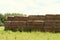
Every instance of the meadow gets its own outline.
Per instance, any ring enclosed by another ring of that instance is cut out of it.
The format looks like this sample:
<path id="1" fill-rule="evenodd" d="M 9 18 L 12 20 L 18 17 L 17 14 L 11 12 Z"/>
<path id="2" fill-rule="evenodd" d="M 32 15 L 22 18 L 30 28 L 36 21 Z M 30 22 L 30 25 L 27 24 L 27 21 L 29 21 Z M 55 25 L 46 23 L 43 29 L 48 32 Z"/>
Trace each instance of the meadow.
<path id="1" fill-rule="evenodd" d="M 60 40 L 60 33 L 56 33 L 46 32 L 41 32 L 35 31 L 37 32 L 31 31 L 33 32 L 21 32 L 17 31 L 17 32 L 8 31 L 4 31 L 4 27 L 0 27 L 0 40 Z"/>

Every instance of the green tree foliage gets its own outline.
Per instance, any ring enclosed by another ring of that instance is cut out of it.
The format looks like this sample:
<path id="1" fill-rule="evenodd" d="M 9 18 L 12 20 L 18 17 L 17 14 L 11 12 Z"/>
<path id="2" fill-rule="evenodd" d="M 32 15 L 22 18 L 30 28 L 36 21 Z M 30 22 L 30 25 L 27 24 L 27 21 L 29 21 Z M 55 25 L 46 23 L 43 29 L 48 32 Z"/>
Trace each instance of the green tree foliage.
<path id="1" fill-rule="evenodd" d="M 5 15 L 4 15 L 7 20 L 7 17 L 12 16 L 26 16 L 26 14 L 14 13 L 5 13 Z"/>
<path id="2" fill-rule="evenodd" d="M 0 12 L 0 26 L 3 25 L 4 21 L 4 17 Z"/>

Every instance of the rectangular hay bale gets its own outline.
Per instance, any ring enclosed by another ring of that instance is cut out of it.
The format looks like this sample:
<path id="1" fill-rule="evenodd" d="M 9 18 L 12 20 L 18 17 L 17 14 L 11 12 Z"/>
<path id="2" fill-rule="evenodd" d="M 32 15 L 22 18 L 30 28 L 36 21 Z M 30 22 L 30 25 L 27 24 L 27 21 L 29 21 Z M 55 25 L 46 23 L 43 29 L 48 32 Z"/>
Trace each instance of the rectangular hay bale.
<path id="1" fill-rule="evenodd" d="M 45 19 L 47 20 L 51 19 L 49 20 L 54 20 L 56 15 L 48 14 L 46 14 Z"/>

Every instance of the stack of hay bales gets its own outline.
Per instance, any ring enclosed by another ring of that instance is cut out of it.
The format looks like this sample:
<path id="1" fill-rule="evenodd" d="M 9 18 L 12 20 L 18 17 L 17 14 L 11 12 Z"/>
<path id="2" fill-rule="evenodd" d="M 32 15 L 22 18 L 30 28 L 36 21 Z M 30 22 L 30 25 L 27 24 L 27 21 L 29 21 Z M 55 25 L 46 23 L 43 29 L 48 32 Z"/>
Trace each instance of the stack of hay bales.
<path id="1" fill-rule="evenodd" d="M 45 15 L 31 15 L 27 17 L 21 16 L 14 16 L 8 17 L 6 21 L 5 22 L 5 30 L 14 30 L 27 31 L 39 31 L 52 32 L 60 32 L 60 15 L 56 15 L 49 14 Z"/>
<path id="2" fill-rule="evenodd" d="M 55 20 L 56 23 L 55 26 L 56 24 L 55 28 L 55 32 L 60 32 L 60 15 L 58 15 L 60 14 L 56 15 Z"/>
<path id="3" fill-rule="evenodd" d="M 16 16 L 12 17 L 8 17 L 6 22 L 5 20 L 5 29 L 14 30 L 20 30 L 20 31 L 24 29 L 26 26 L 27 22 L 25 21 L 27 21 L 27 17 L 23 17 Z"/>
<path id="4" fill-rule="evenodd" d="M 12 28 L 10 27 L 9 26 L 11 22 L 12 21 L 6 21 L 4 22 L 5 30 L 8 30 Z"/>
<path id="5" fill-rule="evenodd" d="M 15 16 L 13 21 L 18 21 L 16 22 L 17 28 L 18 30 L 23 31 L 26 29 L 27 25 L 26 26 L 27 22 L 27 19 L 29 18 L 25 17 L 19 17 Z"/>
<path id="6" fill-rule="evenodd" d="M 27 26 L 29 30 L 38 31 L 42 31 L 43 26 L 45 17 L 44 15 L 31 15 L 29 16 L 28 17 Z"/>
<path id="7" fill-rule="evenodd" d="M 44 21 L 36 20 L 34 20 L 32 24 L 33 27 L 34 25 L 33 30 L 39 31 L 43 31 Z"/>
<path id="8" fill-rule="evenodd" d="M 48 13 L 45 17 L 45 21 L 44 30 L 47 32 L 54 32 L 55 31 L 54 26 L 55 28 L 55 20 L 54 22 L 55 18 L 55 15 L 49 14 Z"/>
<path id="9" fill-rule="evenodd" d="M 4 24 L 5 26 L 5 30 L 12 30 L 13 28 L 11 25 L 12 19 L 13 21 L 14 16 L 10 16 L 12 17 L 8 17 L 7 20 L 6 19 Z"/>

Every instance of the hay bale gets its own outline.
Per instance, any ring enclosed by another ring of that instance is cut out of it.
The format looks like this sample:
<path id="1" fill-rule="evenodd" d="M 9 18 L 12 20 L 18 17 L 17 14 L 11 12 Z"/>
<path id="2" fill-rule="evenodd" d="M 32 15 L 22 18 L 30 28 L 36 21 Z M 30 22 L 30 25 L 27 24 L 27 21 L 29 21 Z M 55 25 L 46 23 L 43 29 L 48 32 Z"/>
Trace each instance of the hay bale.
<path id="1" fill-rule="evenodd" d="M 55 22 L 45 22 L 45 23 L 44 27 L 47 28 L 54 28 L 55 26 Z"/>
<path id="2" fill-rule="evenodd" d="M 55 32 L 60 32 L 60 28 L 55 28 Z"/>
<path id="3" fill-rule="evenodd" d="M 53 28 L 55 27 L 51 26 L 47 25 L 49 26 L 44 26 L 44 28 Z"/>
<path id="4" fill-rule="evenodd" d="M 33 29 L 32 22 L 33 21 L 27 21 L 27 30 L 30 31 Z"/>
<path id="5" fill-rule="evenodd" d="M 16 21 L 27 21 L 28 17 L 21 17 L 15 16 L 14 19 Z"/>
<path id="6" fill-rule="evenodd" d="M 15 16 L 13 17 L 8 17 L 7 20 L 10 21 L 27 21 L 28 17 L 23 17 Z"/>
<path id="7" fill-rule="evenodd" d="M 55 28 L 60 28 L 60 22 L 56 22 L 55 24 Z"/>
<path id="8" fill-rule="evenodd" d="M 26 29 L 27 23 L 26 21 L 21 21 L 23 22 L 19 22 L 18 25 L 18 27 L 19 25 L 18 30 L 20 30 L 24 31 Z"/>
<path id="9" fill-rule="evenodd" d="M 10 25 L 11 26 L 12 26 L 14 30 L 21 30 L 21 32 L 24 28 L 25 26 L 26 28 L 26 21 L 12 21 Z"/>
<path id="10" fill-rule="evenodd" d="M 55 28 L 60 28 L 60 25 L 56 25 Z"/>
<path id="11" fill-rule="evenodd" d="M 56 23 L 60 23 L 60 20 L 56 19 L 55 20 Z"/>
<path id="12" fill-rule="evenodd" d="M 24 28 L 25 26 L 26 28 L 26 21 L 10 21 L 12 22 L 6 21 L 5 24 L 5 29 L 9 30 L 7 29 L 12 30 L 18 30 L 16 29 L 20 30 L 23 30 Z"/>
<path id="13" fill-rule="evenodd" d="M 10 23 L 11 25 L 11 21 L 6 21 L 4 22 L 5 30 L 8 30 L 9 28 Z"/>
<path id="14" fill-rule="evenodd" d="M 56 14 L 56 15 L 55 19 L 58 20 L 60 20 L 60 14 Z"/>
<path id="15" fill-rule="evenodd" d="M 51 22 L 52 23 L 56 22 L 54 21 L 56 20 L 45 20 L 45 23 Z"/>
<path id="16" fill-rule="evenodd" d="M 7 21 L 12 21 L 14 18 L 14 16 L 9 16 L 7 19 Z"/>
<path id="17" fill-rule="evenodd" d="M 27 29 L 38 31 L 36 30 L 40 30 L 40 32 L 43 27 L 43 21 L 38 21 L 34 20 L 36 21 L 29 21 L 28 20 L 27 25 L 29 28 Z"/>
<path id="18" fill-rule="evenodd" d="M 44 28 L 45 32 L 54 32 L 56 31 L 52 28 Z"/>
<path id="19" fill-rule="evenodd" d="M 55 19 L 56 15 L 48 14 L 46 14 L 45 18 L 48 19 Z"/>
<path id="20" fill-rule="evenodd" d="M 28 20 L 44 20 L 45 18 L 45 16 L 43 15 L 30 15 L 29 17 L 28 15 Z"/>

